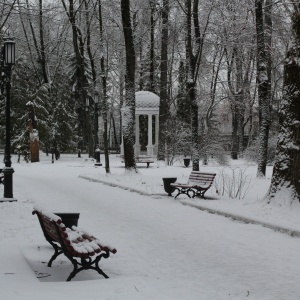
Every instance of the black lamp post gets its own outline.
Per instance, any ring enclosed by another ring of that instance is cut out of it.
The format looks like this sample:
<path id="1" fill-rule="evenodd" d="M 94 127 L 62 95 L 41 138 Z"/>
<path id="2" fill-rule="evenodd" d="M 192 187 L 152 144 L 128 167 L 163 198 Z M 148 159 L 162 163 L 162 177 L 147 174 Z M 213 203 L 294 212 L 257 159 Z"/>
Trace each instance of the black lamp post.
<path id="1" fill-rule="evenodd" d="M 11 68 L 15 63 L 15 43 L 12 39 L 8 39 L 4 41 L 4 48 L 3 57 L 6 74 L 6 137 L 5 154 L 5 158 L 4 160 L 5 166 L 2 171 L 4 175 L 4 197 L 0 201 L 0 202 L 13 201 L 17 201 L 13 196 L 13 175 L 14 171 L 11 165 L 11 159 L 10 136 L 10 99 L 11 81 L 10 83 L 11 75 Z"/>
<path id="2" fill-rule="evenodd" d="M 102 166 L 102 164 L 100 160 L 100 149 L 98 141 L 98 130 L 99 126 L 98 121 L 99 114 L 98 116 L 98 111 L 99 95 L 97 94 L 94 95 L 95 111 L 95 120 L 94 131 L 95 149 L 95 157 L 96 161 L 95 166 Z"/>

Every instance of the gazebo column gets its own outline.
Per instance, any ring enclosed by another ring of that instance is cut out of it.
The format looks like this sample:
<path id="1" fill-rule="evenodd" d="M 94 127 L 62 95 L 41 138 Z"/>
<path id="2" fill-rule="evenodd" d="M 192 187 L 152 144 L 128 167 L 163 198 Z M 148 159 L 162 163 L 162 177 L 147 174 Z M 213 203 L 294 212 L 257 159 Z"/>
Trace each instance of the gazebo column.
<path id="1" fill-rule="evenodd" d="M 147 156 L 153 156 L 153 150 L 152 133 L 152 114 L 148 114 L 148 139 L 147 152 Z"/>
<path id="2" fill-rule="evenodd" d="M 154 151 L 154 155 L 158 156 L 157 155 L 158 153 L 158 146 L 159 130 L 159 115 L 157 114 L 155 114 L 155 138 Z"/>
<path id="3" fill-rule="evenodd" d="M 139 138 L 140 140 L 139 131 L 140 133 L 139 124 L 139 116 L 141 115 L 137 114 L 134 116 L 136 116 L 136 120 L 135 125 L 136 125 L 135 132 L 135 143 L 134 147 L 135 151 L 135 155 L 138 156 L 140 155 L 140 143 Z"/>

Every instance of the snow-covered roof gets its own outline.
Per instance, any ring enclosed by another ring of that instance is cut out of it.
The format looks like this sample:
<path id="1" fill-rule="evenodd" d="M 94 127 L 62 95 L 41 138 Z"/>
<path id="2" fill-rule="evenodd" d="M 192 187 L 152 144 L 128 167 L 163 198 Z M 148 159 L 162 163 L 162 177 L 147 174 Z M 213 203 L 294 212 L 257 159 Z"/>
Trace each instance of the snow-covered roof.
<path id="1" fill-rule="evenodd" d="M 151 114 L 158 115 L 159 111 L 160 100 L 159 96 L 152 92 L 148 91 L 137 91 L 139 92 L 135 92 L 136 102 L 135 109 L 135 113 L 138 115 Z M 125 107 L 125 101 L 121 109 L 124 113 Z"/>
<path id="2" fill-rule="evenodd" d="M 160 100 L 159 96 L 149 91 L 139 91 L 135 93 L 136 99 L 136 108 L 159 108 Z"/>

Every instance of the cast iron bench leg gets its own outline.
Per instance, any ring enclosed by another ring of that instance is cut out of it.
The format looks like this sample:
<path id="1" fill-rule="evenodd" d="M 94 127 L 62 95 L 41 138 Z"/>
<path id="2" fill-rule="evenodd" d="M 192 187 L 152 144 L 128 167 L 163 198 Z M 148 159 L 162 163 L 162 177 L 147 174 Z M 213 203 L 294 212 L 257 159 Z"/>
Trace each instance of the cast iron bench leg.
<path id="1" fill-rule="evenodd" d="M 49 267 L 53 266 L 52 265 L 52 262 L 61 254 L 63 253 L 62 249 L 58 245 L 54 243 L 49 239 L 46 240 L 51 244 L 51 245 L 54 249 L 55 252 L 54 253 L 50 259 L 47 265 Z"/>
<path id="2" fill-rule="evenodd" d="M 77 274 L 83 270 L 89 270 L 91 269 L 96 271 L 105 278 L 109 278 L 107 274 L 103 272 L 103 271 L 99 266 L 99 261 L 100 261 L 102 257 L 107 258 L 110 256 L 109 252 L 106 253 L 98 256 L 93 260 L 90 257 L 86 259 L 82 258 L 81 261 L 82 262 L 79 262 L 75 259 L 71 257 L 68 257 L 72 263 L 74 267 L 73 271 L 70 274 L 66 281 L 71 281 Z M 80 265 L 79 269 L 78 266 L 78 265 Z"/>
<path id="3" fill-rule="evenodd" d="M 196 194 L 194 190 L 190 188 L 190 189 L 187 190 L 187 195 L 190 197 L 188 198 L 194 198 Z M 193 193 L 192 197 L 189 195 L 189 192 L 192 192 Z"/>
<path id="4" fill-rule="evenodd" d="M 175 188 L 178 192 L 174 198 L 174 199 L 178 198 L 176 197 L 181 194 L 181 192 L 179 188 Z"/>
<path id="5" fill-rule="evenodd" d="M 176 188 L 178 191 L 177 196 L 176 194 L 175 199 L 181 194 L 186 194 L 190 199 L 191 197 L 189 194 L 189 190 L 191 189 L 181 188 Z"/>

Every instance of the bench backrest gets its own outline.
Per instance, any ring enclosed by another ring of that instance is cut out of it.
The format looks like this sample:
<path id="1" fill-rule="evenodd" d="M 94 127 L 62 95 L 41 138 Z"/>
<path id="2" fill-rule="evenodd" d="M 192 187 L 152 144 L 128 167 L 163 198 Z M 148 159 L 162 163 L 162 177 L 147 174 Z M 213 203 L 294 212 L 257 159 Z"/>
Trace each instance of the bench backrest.
<path id="1" fill-rule="evenodd" d="M 47 212 L 45 215 L 44 212 L 35 210 L 32 214 L 37 214 L 39 220 L 45 237 L 47 241 L 51 243 L 54 241 L 60 244 L 64 252 L 70 253 L 71 255 L 78 256 L 88 257 L 90 254 L 94 255 L 94 250 L 101 251 L 100 247 L 96 246 L 97 249 L 90 249 L 92 250 L 85 253 L 78 252 L 73 246 L 78 243 L 82 242 L 83 240 L 81 236 L 77 235 L 75 231 L 72 231 L 66 228 L 63 222 L 62 224 L 61 218 L 56 215 L 52 213 Z M 86 238 L 93 238 L 95 237 L 90 237 L 86 236 Z"/>
<path id="2" fill-rule="evenodd" d="M 49 239 L 61 243 L 61 240 L 67 237 L 68 236 L 65 231 L 66 231 L 66 227 L 65 226 L 62 222 L 60 217 L 59 217 L 54 214 L 49 215 L 49 213 L 45 214 L 39 211 L 35 210 L 34 209 L 33 214 L 37 214 L 41 227 L 45 236 L 47 240 Z"/>
<path id="3" fill-rule="evenodd" d="M 210 187 L 212 184 L 216 175 L 216 173 L 203 172 L 197 171 L 192 171 L 189 177 L 189 181 L 188 179 L 189 184 L 197 184 L 204 185 L 208 187 Z"/>

